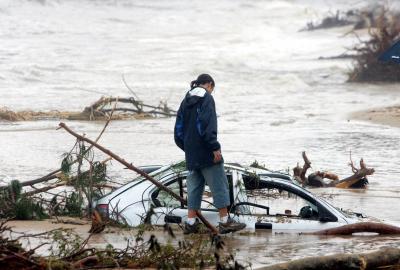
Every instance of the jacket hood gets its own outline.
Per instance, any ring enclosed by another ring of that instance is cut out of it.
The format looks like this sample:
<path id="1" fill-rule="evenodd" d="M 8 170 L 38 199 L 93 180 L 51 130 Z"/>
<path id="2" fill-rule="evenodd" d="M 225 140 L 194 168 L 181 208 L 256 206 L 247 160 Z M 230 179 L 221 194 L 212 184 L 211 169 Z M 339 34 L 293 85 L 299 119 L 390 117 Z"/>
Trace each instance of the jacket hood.
<path id="1" fill-rule="evenodd" d="M 198 103 L 201 99 L 203 99 L 206 94 L 207 93 L 205 89 L 201 87 L 196 87 L 189 91 L 188 92 L 185 98 L 185 103 L 186 107 L 191 107 Z"/>

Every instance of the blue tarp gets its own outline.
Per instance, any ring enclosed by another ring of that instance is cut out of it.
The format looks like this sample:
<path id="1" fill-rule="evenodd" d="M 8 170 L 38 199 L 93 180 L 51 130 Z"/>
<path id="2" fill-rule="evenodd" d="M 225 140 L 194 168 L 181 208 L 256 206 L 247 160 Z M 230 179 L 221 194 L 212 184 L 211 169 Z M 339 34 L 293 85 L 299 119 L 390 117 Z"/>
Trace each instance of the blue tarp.
<path id="1" fill-rule="evenodd" d="M 387 62 L 397 63 L 400 64 L 400 40 L 399 40 L 390 48 L 383 53 L 379 58 L 380 61 Z"/>

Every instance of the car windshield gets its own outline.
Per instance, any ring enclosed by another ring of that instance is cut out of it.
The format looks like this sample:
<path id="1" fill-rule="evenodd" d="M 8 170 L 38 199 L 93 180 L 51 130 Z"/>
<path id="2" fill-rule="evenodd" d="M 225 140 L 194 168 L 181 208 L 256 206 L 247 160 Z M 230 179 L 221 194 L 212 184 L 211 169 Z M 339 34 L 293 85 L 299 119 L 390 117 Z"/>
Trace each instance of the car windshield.
<path id="1" fill-rule="evenodd" d="M 335 209 L 343 215 L 348 218 L 353 218 L 355 214 L 351 212 L 345 211 L 340 208 L 333 205 L 328 201 L 324 198 L 320 196 L 318 196 L 318 199 L 328 205 Z"/>

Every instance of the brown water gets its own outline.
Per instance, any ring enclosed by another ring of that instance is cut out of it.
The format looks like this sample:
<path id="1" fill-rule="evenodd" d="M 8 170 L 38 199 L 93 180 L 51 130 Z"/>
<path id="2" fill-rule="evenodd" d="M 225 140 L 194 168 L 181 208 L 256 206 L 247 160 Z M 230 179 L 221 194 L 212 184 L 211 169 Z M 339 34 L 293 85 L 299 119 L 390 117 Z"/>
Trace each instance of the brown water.
<path id="1" fill-rule="evenodd" d="M 337 206 L 379 218 L 400 223 L 400 177 L 399 128 L 348 120 L 350 112 L 368 108 L 393 105 L 400 102 L 399 85 L 391 85 L 346 83 L 346 75 L 352 63 L 346 60 L 319 61 L 318 56 L 338 55 L 356 41 L 351 35 L 343 36 L 350 28 L 308 32 L 298 32 L 309 20 L 318 18 L 328 9 L 352 8 L 365 5 L 367 1 L 269 1 L 161 1 L 157 0 L 147 1 L 45 1 L 5 0 L 0 2 L 0 106 L 7 106 L 14 110 L 80 110 L 103 95 L 130 96 L 120 79 L 123 73 L 131 86 L 146 103 L 156 103 L 160 100 L 167 100 L 170 106 L 177 108 L 191 80 L 201 72 L 210 72 L 217 79 L 215 96 L 219 118 L 219 138 L 225 158 L 228 162 L 250 163 L 256 159 L 273 170 L 284 170 L 294 167 L 301 158 L 301 151 L 306 150 L 315 170 L 331 170 L 343 177 L 352 174 L 348 164 L 350 150 L 355 161 L 363 157 L 368 165 L 376 169 L 367 190 L 359 191 L 328 189 L 313 189 Z M 60 166 L 61 155 L 72 147 L 74 139 L 61 130 L 56 130 L 59 121 L 39 121 L 35 122 L 0 122 L 0 180 L 6 183 L 13 179 L 24 181 L 44 175 Z M 232 248 L 241 247 L 238 255 L 258 263 L 271 263 L 305 256 L 343 252 L 374 250 L 387 245 L 397 245 L 399 238 L 361 236 L 346 238 L 322 238 L 307 236 L 258 234 L 247 236 L 234 235 L 228 239 Z M 137 165 L 156 164 L 167 164 L 183 159 L 183 153 L 173 144 L 173 119 L 154 119 L 141 121 L 113 121 L 100 142 L 111 150 Z M 92 138 L 102 129 L 102 122 L 66 122 L 70 127 Z M 120 182 L 129 181 L 134 176 L 115 162 L 109 169 L 111 177 Z"/>
<path id="2" fill-rule="evenodd" d="M 324 236 L 300 235 L 296 233 L 284 234 L 277 234 L 266 231 L 258 231 L 254 233 L 244 232 L 222 237 L 226 244 L 228 251 L 234 253 L 237 260 L 245 264 L 250 263 L 255 267 L 277 263 L 310 256 L 321 256 L 339 253 L 347 253 L 364 252 L 385 247 L 399 247 L 399 237 L 393 236 L 366 235 L 350 236 Z M 66 228 L 73 229 L 82 239 L 86 239 L 89 235 L 88 231 L 91 225 L 75 225 L 54 223 L 54 221 L 13 221 L 8 224 L 17 232 L 32 233 L 39 233 L 58 228 Z M 108 228 L 103 233 L 92 235 L 88 243 L 88 247 L 104 248 L 107 244 L 111 244 L 116 248 L 125 248 L 128 240 L 134 243 L 135 236 L 137 232 L 135 229 L 129 230 L 124 229 Z M 190 241 L 191 237 L 183 235 L 181 230 L 174 227 L 176 238 L 174 239 L 164 233 L 162 228 L 155 228 L 154 230 L 146 232 L 144 239 L 148 240 L 151 234 L 155 235 L 161 242 L 165 242 L 169 241 L 175 243 L 179 240 L 185 239 Z M 23 240 L 24 245 L 29 249 L 49 240 L 43 239 L 30 239 L 30 241 Z M 48 254 L 48 245 L 46 245 L 36 251 L 40 254 Z"/>

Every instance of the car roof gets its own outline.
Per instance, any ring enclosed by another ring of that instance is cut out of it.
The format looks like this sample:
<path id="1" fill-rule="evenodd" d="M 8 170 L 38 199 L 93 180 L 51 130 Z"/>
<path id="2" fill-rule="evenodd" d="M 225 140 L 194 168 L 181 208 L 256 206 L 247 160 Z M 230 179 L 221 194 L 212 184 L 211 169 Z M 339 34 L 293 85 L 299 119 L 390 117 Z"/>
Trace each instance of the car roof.
<path id="1" fill-rule="evenodd" d="M 157 169 L 154 167 L 158 165 L 152 165 L 148 166 L 148 167 L 153 170 L 148 174 L 161 182 L 169 181 L 175 174 L 179 173 L 183 175 L 187 175 L 187 171 L 182 161 L 169 165 L 163 166 Z M 225 163 L 224 165 L 225 169 L 230 169 L 243 172 L 249 174 L 253 173 L 259 175 L 263 180 L 283 182 L 281 183 L 283 184 L 293 183 L 287 179 L 278 178 L 267 174 L 266 172 L 271 172 L 271 171 L 258 168 L 250 167 L 244 167 L 239 164 L 235 163 Z M 120 194 L 140 184 L 141 184 L 141 189 L 146 189 L 154 185 L 149 181 L 145 180 L 143 176 L 138 176 L 138 177 L 113 191 L 101 197 L 98 201 L 105 199 L 111 200 Z M 304 191 L 313 197 L 313 195 L 306 190 L 301 188 L 303 192 Z M 292 185 L 297 187 L 296 183 Z M 142 168 L 147 167 L 142 165 Z"/>

